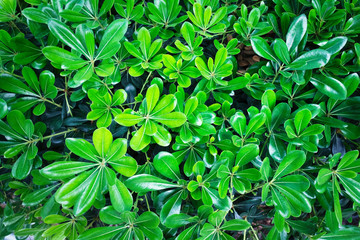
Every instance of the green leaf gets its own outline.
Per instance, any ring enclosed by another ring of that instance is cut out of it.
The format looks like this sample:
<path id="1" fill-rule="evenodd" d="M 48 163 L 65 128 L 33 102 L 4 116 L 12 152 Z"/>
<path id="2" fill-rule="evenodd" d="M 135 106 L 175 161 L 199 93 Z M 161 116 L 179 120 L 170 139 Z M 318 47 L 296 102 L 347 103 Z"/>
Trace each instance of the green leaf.
<path id="1" fill-rule="evenodd" d="M 308 125 L 309 124 L 312 117 L 310 110 L 306 109 L 304 109 L 300 111 L 295 115 L 294 122 L 295 128 L 297 132 L 297 133 L 299 136 L 302 132 Z"/>
<path id="2" fill-rule="evenodd" d="M 300 136 L 306 137 L 307 136 L 317 135 L 323 132 L 325 128 L 325 126 L 318 124 L 314 124 L 308 127 L 302 132 Z"/>
<path id="3" fill-rule="evenodd" d="M 332 176 L 332 172 L 333 173 L 330 169 L 323 168 L 321 169 L 320 170 L 318 174 L 317 181 L 319 185 L 322 185 L 328 182 Z"/>
<path id="4" fill-rule="evenodd" d="M 340 175 L 341 176 L 338 176 L 342 184 L 346 190 L 347 194 L 352 198 L 352 200 L 358 204 L 360 203 L 360 191 L 359 193 L 360 186 L 359 177 L 353 178 L 355 179 L 344 177 Z"/>
<path id="5" fill-rule="evenodd" d="M 7 120 L 11 128 L 21 135 L 28 138 L 29 139 L 31 138 L 34 132 L 34 126 L 31 120 L 29 119 L 25 119 L 25 117 L 23 113 L 18 110 L 12 110 L 14 111 L 10 111 L 7 116 Z"/>
<path id="6" fill-rule="evenodd" d="M 339 100 L 343 100 L 346 99 L 347 95 L 347 91 L 343 83 L 336 79 L 329 76 L 317 75 L 313 75 L 313 77 L 311 77 L 310 82 L 322 93 L 333 99 Z"/>
<path id="7" fill-rule="evenodd" d="M 346 38 L 348 37 L 340 36 L 338 37 L 332 38 L 332 39 L 328 41 L 325 45 L 321 46 L 321 49 L 323 49 L 330 53 L 332 55 L 339 52 L 346 44 L 348 39 Z"/>
<path id="8" fill-rule="evenodd" d="M 45 167 L 45 168 L 41 169 L 40 173 L 44 176 L 50 179 L 54 179 L 63 180 L 76 175 L 77 174 L 81 173 L 95 166 L 95 163 L 81 162 L 63 161 L 59 161 L 52 164 Z"/>
<path id="9" fill-rule="evenodd" d="M 7 103 L 4 99 L 0 99 L 0 119 L 1 119 L 7 115 L 8 111 L 8 107 Z"/>
<path id="10" fill-rule="evenodd" d="M 286 66 L 291 70 L 309 70 L 323 67 L 324 66 L 329 62 L 331 55 L 330 53 L 324 50 L 320 49 L 314 49 L 316 50 L 311 50 L 303 54 L 299 57 L 297 58 L 288 65 Z"/>
<path id="11" fill-rule="evenodd" d="M 180 30 L 181 33 L 183 38 L 184 38 L 187 43 L 192 44 L 194 42 L 195 36 L 194 28 L 192 24 L 188 22 L 184 22 Z"/>
<path id="12" fill-rule="evenodd" d="M 99 190 L 100 183 L 101 171 L 94 171 L 91 175 L 88 183 L 86 187 L 80 197 L 76 202 L 74 206 L 74 215 L 77 216 L 81 215 L 88 211 L 94 203 L 95 201 L 96 196 Z"/>
<path id="13" fill-rule="evenodd" d="M 163 146 L 169 146 L 171 142 L 171 135 L 168 130 L 167 130 L 161 125 L 157 125 L 157 130 L 153 136 L 152 136 L 154 140 L 158 145 Z"/>
<path id="14" fill-rule="evenodd" d="M 142 116 L 134 115 L 133 114 L 121 113 L 115 117 L 115 121 L 121 125 L 129 127 L 134 125 L 138 123 L 144 119 Z"/>
<path id="15" fill-rule="evenodd" d="M 243 166 L 247 164 L 251 161 L 255 159 L 259 154 L 259 146 L 255 144 L 247 144 L 241 148 L 236 157 L 235 165 L 239 166 L 239 167 Z"/>
<path id="16" fill-rule="evenodd" d="M 307 19 L 304 13 L 293 20 L 290 26 L 286 35 L 286 44 L 288 48 L 290 53 L 292 53 L 297 47 L 305 35 L 307 31 Z"/>
<path id="17" fill-rule="evenodd" d="M 110 198 L 112 206 L 119 212 L 130 211 L 133 205 L 133 200 L 132 196 L 124 184 L 117 179 L 115 179 L 115 184 L 113 185 L 108 186 L 109 190 Z"/>
<path id="18" fill-rule="evenodd" d="M 124 221 L 121 217 L 121 213 L 120 215 L 119 212 L 117 212 L 113 206 L 106 206 L 100 210 L 99 215 L 101 221 L 107 224 L 119 224 L 124 223 Z"/>
<path id="19" fill-rule="evenodd" d="M 285 42 L 281 39 L 275 39 L 273 45 L 274 43 L 274 51 L 276 55 L 283 63 L 287 65 L 291 62 L 290 55 L 289 51 Z"/>
<path id="20" fill-rule="evenodd" d="M 136 192 L 141 193 L 150 191 L 154 191 L 166 189 L 171 188 L 178 187 L 178 185 L 162 179 L 151 175 L 145 174 L 141 174 L 132 177 L 127 180 L 126 179 L 125 185 L 132 190 Z"/>
<path id="21" fill-rule="evenodd" d="M 277 105 L 276 105 L 273 110 L 272 112 L 271 125 L 271 129 L 275 129 L 276 128 L 285 121 L 289 117 L 291 110 L 290 106 L 286 103 L 281 103 Z"/>
<path id="22" fill-rule="evenodd" d="M 241 112 L 237 112 L 231 117 L 230 122 L 230 123 L 234 130 L 241 136 L 243 136 L 245 134 L 246 126 L 246 119 L 245 115 Z"/>
<path id="23" fill-rule="evenodd" d="M 122 138 L 119 138 L 114 141 L 113 141 L 106 154 L 105 158 L 107 162 L 111 162 L 116 160 L 124 156 L 127 151 L 127 140 Z"/>
<path id="24" fill-rule="evenodd" d="M 110 239 L 120 232 L 123 231 L 123 228 L 118 226 L 109 226 L 105 227 L 102 227 L 92 228 L 84 232 L 79 236 L 78 240 L 105 240 Z"/>
<path id="25" fill-rule="evenodd" d="M 45 223 L 48 224 L 62 223 L 63 222 L 69 221 L 72 220 L 64 216 L 55 214 L 51 214 L 53 215 L 48 215 L 44 220 Z"/>
<path id="26" fill-rule="evenodd" d="M 152 111 L 155 107 L 159 99 L 160 93 L 160 91 L 157 85 L 156 84 L 152 84 L 147 91 L 146 95 L 147 111 L 148 114 L 152 113 Z"/>
<path id="27" fill-rule="evenodd" d="M 249 123 L 246 129 L 246 137 L 253 133 L 254 132 L 261 127 L 265 123 L 266 119 L 266 115 L 263 113 L 258 113 L 250 119 Z"/>
<path id="28" fill-rule="evenodd" d="M 136 219 L 135 223 L 137 224 L 137 225 L 145 227 L 150 229 L 154 229 L 158 227 L 160 223 L 159 217 L 153 212 L 148 211 L 143 213 Z"/>
<path id="29" fill-rule="evenodd" d="M 299 192 L 303 192 L 309 189 L 310 185 L 310 184 L 309 180 L 305 177 L 301 175 L 289 175 L 284 177 L 283 177 L 276 181 L 275 182 L 276 185 L 279 186 L 285 186 Z"/>
<path id="30" fill-rule="evenodd" d="M 262 104 L 268 106 L 271 110 L 275 107 L 276 101 L 276 96 L 275 92 L 271 90 L 267 90 L 267 92 L 266 90 L 262 96 L 261 100 Z"/>
<path id="31" fill-rule="evenodd" d="M 167 152 L 160 152 L 154 157 L 153 162 L 154 166 L 157 171 L 164 176 L 169 178 L 173 180 L 179 180 L 180 178 L 180 172 L 179 165 L 175 157 L 171 154 Z"/>
<path id="32" fill-rule="evenodd" d="M 98 128 L 100 129 L 96 129 L 93 134 L 93 143 L 98 154 L 100 156 L 103 158 L 105 158 L 105 156 L 113 141 L 113 138 L 111 133 L 108 129 L 104 128 Z"/>
<path id="33" fill-rule="evenodd" d="M 162 208 L 160 214 L 160 220 L 163 224 L 165 222 L 168 217 L 174 214 L 179 214 L 181 209 L 182 197 L 181 199 L 182 193 L 180 190 L 179 192 L 175 194 L 169 199 L 167 201 Z"/>
<path id="34" fill-rule="evenodd" d="M 287 223 L 295 230 L 299 232 L 313 235 L 316 231 L 317 229 L 312 222 L 308 221 L 294 220 L 286 220 Z"/>
<path id="35" fill-rule="evenodd" d="M 72 48 L 76 50 L 88 58 L 90 58 L 84 46 L 83 46 L 81 42 L 70 29 L 70 28 L 61 22 L 57 20 L 53 19 L 51 19 L 48 24 L 48 26 L 52 34 L 60 40 L 65 44 Z"/>
<path id="36" fill-rule="evenodd" d="M 114 21 L 106 28 L 106 29 L 100 43 L 97 53 L 96 59 L 103 59 L 111 57 L 106 54 L 111 48 L 115 48 L 113 43 L 117 43 L 122 39 L 126 32 L 128 27 L 128 21 L 125 19 L 119 19 Z M 120 48 L 120 44 L 119 43 L 118 48 Z"/>
<path id="37" fill-rule="evenodd" d="M 65 142 L 70 151 L 79 156 L 85 159 L 95 162 L 99 162 L 100 159 L 96 157 L 99 156 L 94 146 L 87 141 L 83 139 L 81 139 L 67 138 Z"/>
<path id="38" fill-rule="evenodd" d="M 27 8 L 22 11 L 22 13 L 23 15 L 30 20 L 35 21 L 33 22 L 43 23 L 47 24 L 47 23 L 49 20 L 49 16 L 48 16 L 39 9 L 35 8 Z"/>
<path id="39" fill-rule="evenodd" d="M 278 210 L 282 217 L 287 218 L 289 217 L 291 213 L 291 209 L 289 205 L 289 203 L 279 192 L 279 191 L 274 188 L 273 187 L 271 191 L 274 202 L 276 209 L 277 210 Z"/>
<path id="40" fill-rule="evenodd" d="M 69 9 L 64 9 L 61 13 L 60 11 L 60 16 L 62 17 L 66 20 L 72 22 L 83 22 L 87 20 L 91 19 L 91 17 L 86 15 L 79 12 L 74 11 Z"/>
<path id="41" fill-rule="evenodd" d="M 278 61 L 274 52 L 270 47 L 266 41 L 263 38 L 256 36 L 250 39 L 254 52 L 258 55 L 266 59 L 276 62 L 278 62 Z"/>
<path id="42" fill-rule="evenodd" d="M 326 234 L 320 237 L 319 240 L 338 240 L 349 239 L 355 240 L 359 239 L 360 233 L 360 229 L 357 227 L 350 227 L 348 228 L 342 228 L 334 232 Z"/>
<path id="43" fill-rule="evenodd" d="M 119 173 L 127 177 L 133 176 L 136 173 L 137 169 L 137 163 L 135 159 L 131 157 L 127 156 L 122 156 L 124 157 L 117 158 L 113 157 L 111 161 L 109 161 L 110 165 Z"/>
<path id="44" fill-rule="evenodd" d="M 286 175 L 293 172 L 299 168 L 305 163 L 306 159 L 305 153 L 304 152 L 299 150 L 295 150 L 287 154 L 283 160 L 281 162 L 277 170 L 274 175 L 274 179 L 276 179 Z"/>
<path id="45" fill-rule="evenodd" d="M 170 94 L 162 97 L 156 105 L 152 112 L 152 115 L 160 115 L 164 114 L 169 113 L 175 109 L 177 101 L 174 95 Z"/>
<path id="46" fill-rule="evenodd" d="M 185 114 L 184 114 L 180 112 L 170 112 L 172 113 L 167 113 L 165 114 L 152 116 L 151 119 L 152 119 L 165 125 L 171 128 L 174 128 L 179 127 L 184 124 L 187 118 L 186 118 Z"/>
<path id="47" fill-rule="evenodd" d="M 354 150 L 346 153 L 342 158 L 338 166 L 338 170 L 341 170 L 345 168 L 345 169 L 350 165 L 357 159 L 359 155 L 359 151 L 358 150 Z"/>
<path id="48" fill-rule="evenodd" d="M 51 194 L 51 193 L 57 186 L 58 185 L 53 185 L 53 186 L 37 190 L 27 195 L 26 196 L 23 200 L 23 205 L 26 206 L 34 206 L 42 202 L 47 196 Z"/>
<path id="49" fill-rule="evenodd" d="M 130 145 L 133 150 L 138 151 L 142 150 L 143 149 L 150 143 L 151 139 L 151 137 L 145 134 L 145 125 L 142 125 L 141 127 L 135 134 L 130 141 Z"/>
<path id="50" fill-rule="evenodd" d="M 11 170 L 12 176 L 17 179 L 23 179 L 30 174 L 30 172 L 32 168 L 33 162 L 32 158 L 29 158 L 29 149 L 27 149 L 27 151 L 22 154 L 16 161 Z"/>
<path id="51" fill-rule="evenodd" d="M 6 74 L 1 74 L 0 77 L 0 89 L 10 92 L 20 94 L 31 96 L 39 96 L 35 93 L 27 86 L 22 82 L 14 77 L 10 75 Z"/>
<path id="52" fill-rule="evenodd" d="M 221 227 L 221 229 L 228 231 L 242 231 L 247 229 L 250 228 L 250 223 L 245 220 L 239 219 L 231 219 L 233 220 L 226 221 Z"/>
<path id="53" fill-rule="evenodd" d="M 151 136 L 153 136 L 157 131 L 157 126 L 158 126 L 155 122 L 150 120 L 146 120 L 144 125 L 145 127 L 145 134 Z"/>
<path id="54" fill-rule="evenodd" d="M 68 181 L 59 188 L 56 193 L 55 196 L 56 201 L 61 204 L 74 205 L 77 198 L 79 194 L 83 192 L 87 185 L 91 180 L 93 176 L 93 174 L 92 176 L 93 171 L 87 171 L 80 174 L 74 178 Z"/>
<path id="55" fill-rule="evenodd" d="M 192 217 L 184 213 L 179 213 L 181 214 L 174 214 L 168 217 L 165 222 L 164 225 L 169 228 L 177 228 L 182 227 L 192 222 Z"/>
<path id="56" fill-rule="evenodd" d="M 139 30 L 137 38 L 140 42 L 140 48 L 146 59 L 149 59 L 150 57 L 149 52 L 151 45 L 151 36 L 149 31 L 144 27 L 143 27 Z"/>
<path id="57" fill-rule="evenodd" d="M 292 207 L 291 212 L 292 210 L 292 215 L 296 214 L 296 215 L 300 214 L 300 211 L 305 211 L 303 212 L 310 213 L 312 210 L 312 206 L 308 198 L 303 194 L 290 187 L 283 185 L 276 185 L 277 189 L 281 192 L 284 197 L 288 200 Z M 298 214 L 295 213 L 298 212 Z"/>
<path id="58" fill-rule="evenodd" d="M 42 49 L 43 54 L 46 58 L 53 62 L 53 63 L 60 64 L 61 68 L 66 69 L 75 70 L 80 68 L 84 66 L 87 62 L 79 57 L 75 54 L 61 48 L 53 46 L 47 46 Z"/>

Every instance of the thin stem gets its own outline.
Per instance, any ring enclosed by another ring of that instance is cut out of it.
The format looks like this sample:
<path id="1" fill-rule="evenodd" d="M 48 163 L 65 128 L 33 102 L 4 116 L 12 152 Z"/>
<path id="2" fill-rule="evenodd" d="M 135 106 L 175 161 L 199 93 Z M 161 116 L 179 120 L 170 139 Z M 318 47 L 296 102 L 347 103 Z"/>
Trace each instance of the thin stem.
<path id="1" fill-rule="evenodd" d="M 2 70 L 1 68 L 0 73 L 5 73 L 18 78 L 23 79 L 25 78 L 21 76 L 7 71 L 3 69 Z"/>
<path id="2" fill-rule="evenodd" d="M 113 95 L 113 93 L 107 84 L 104 82 L 104 85 L 107 89 L 111 95 L 112 97 Z"/>
<path id="3" fill-rule="evenodd" d="M 70 128 L 72 129 L 68 129 L 68 130 L 53 134 L 40 138 L 35 139 L 27 141 L 27 142 L 24 143 L 28 144 L 37 143 L 37 142 L 52 138 L 53 137 L 61 135 L 64 135 L 71 132 L 77 131 L 77 128 Z"/>
<path id="4" fill-rule="evenodd" d="M 41 101 L 42 100 L 49 103 L 54 105 L 60 108 L 62 108 L 62 106 L 56 103 L 55 102 L 45 98 L 41 97 Z"/>
<path id="5" fill-rule="evenodd" d="M 271 132 L 268 137 L 266 139 L 262 148 L 259 156 L 262 156 L 264 150 L 269 139 L 271 135 Z"/>
<path id="6" fill-rule="evenodd" d="M 21 34 L 22 32 L 17 26 L 14 22 L 15 21 L 12 21 L 10 22 L 12 26 L 16 28 Z"/>
<path id="7" fill-rule="evenodd" d="M 250 226 L 254 235 L 256 239 L 256 240 L 260 240 L 259 239 L 256 232 L 252 226 Z"/>
<path id="8" fill-rule="evenodd" d="M 276 73 L 272 82 L 273 83 L 274 83 L 279 74 L 282 69 L 284 65 L 282 64 L 279 69 Z"/>
<path id="9" fill-rule="evenodd" d="M 68 100 L 68 85 L 67 78 L 65 78 L 65 92 L 64 90 L 65 96 L 65 100 L 68 111 L 67 109 L 67 113 L 71 115 L 72 118 L 73 115 L 71 111 L 71 107 Z"/>
<path id="10" fill-rule="evenodd" d="M 134 102 L 122 104 L 120 105 L 125 106 L 135 104 L 140 102 L 142 101 L 134 101 Z"/>
<path id="11" fill-rule="evenodd" d="M 63 135 L 68 133 L 70 132 L 77 131 L 77 128 L 71 128 L 73 129 L 69 129 L 65 131 L 50 135 L 46 136 L 42 138 L 43 140 L 51 138 L 59 135 Z"/>
<path id="12" fill-rule="evenodd" d="M 56 86 L 57 90 L 62 91 L 63 91 L 64 93 L 65 89 L 58 87 L 57 88 Z"/>
<path id="13" fill-rule="evenodd" d="M 147 195 L 145 195 L 145 198 L 147 206 L 149 213 L 151 210 L 150 211 L 149 201 L 148 203 Z"/>
<path id="14" fill-rule="evenodd" d="M 141 89 L 139 94 L 143 94 L 142 93 L 146 85 L 149 80 L 152 73 L 153 72 L 149 72 L 149 73 Z M 134 110 L 136 107 L 137 103 L 135 103 Z"/>

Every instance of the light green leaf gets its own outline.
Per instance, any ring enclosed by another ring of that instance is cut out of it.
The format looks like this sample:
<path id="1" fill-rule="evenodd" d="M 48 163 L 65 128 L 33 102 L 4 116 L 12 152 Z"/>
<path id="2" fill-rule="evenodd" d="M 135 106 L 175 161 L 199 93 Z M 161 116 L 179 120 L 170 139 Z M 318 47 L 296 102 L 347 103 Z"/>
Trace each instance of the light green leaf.
<path id="1" fill-rule="evenodd" d="M 306 159 L 305 153 L 304 152 L 299 150 L 295 150 L 287 154 L 285 157 L 281 162 L 277 170 L 274 175 L 274 179 L 279 178 L 293 172 L 299 168 L 305 163 Z"/>
<path id="2" fill-rule="evenodd" d="M 108 129 L 104 128 L 98 128 L 100 129 L 96 129 L 93 134 L 93 143 L 98 154 L 100 156 L 103 158 L 105 158 L 105 156 L 113 141 L 113 138 L 111 133 Z"/>
<path id="3" fill-rule="evenodd" d="M 347 91 L 343 83 L 333 77 L 320 75 L 313 75 L 313 77 L 311 77 L 310 82 L 322 93 L 333 99 L 340 100 L 345 100 L 347 96 Z"/>
<path id="4" fill-rule="evenodd" d="M 154 166 L 157 171 L 164 176 L 169 178 L 173 180 L 179 180 L 180 178 L 180 172 L 179 165 L 175 157 L 171 154 L 167 152 L 160 152 L 154 157 L 153 162 Z"/>
<path id="5" fill-rule="evenodd" d="M 150 191 L 154 191 L 168 189 L 170 188 L 179 187 L 178 185 L 162 179 L 151 175 L 145 174 L 140 174 L 132 177 L 127 180 L 126 179 L 125 185 L 130 189 L 133 191 L 140 193 L 144 193 Z"/>

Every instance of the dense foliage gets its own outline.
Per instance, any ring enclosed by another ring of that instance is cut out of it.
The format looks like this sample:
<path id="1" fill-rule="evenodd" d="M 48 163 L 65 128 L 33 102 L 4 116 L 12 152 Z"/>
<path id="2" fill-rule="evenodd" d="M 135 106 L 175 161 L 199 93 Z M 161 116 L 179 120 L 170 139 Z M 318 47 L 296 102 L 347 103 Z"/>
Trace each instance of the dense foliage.
<path id="1" fill-rule="evenodd" d="M 0 132 L 1 178 L 0 239 L 12 233 L 20 240 L 31 236 L 37 239 L 125 239 L 181 239 L 360 239 L 359 217 L 360 205 L 360 163 L 358 150 L 360 146 L 360 77 L 360 0 L 268 0 L 264 1 L 208 0 L 156 0 L 152 1 L 126 0 L 0 0 Z"/>

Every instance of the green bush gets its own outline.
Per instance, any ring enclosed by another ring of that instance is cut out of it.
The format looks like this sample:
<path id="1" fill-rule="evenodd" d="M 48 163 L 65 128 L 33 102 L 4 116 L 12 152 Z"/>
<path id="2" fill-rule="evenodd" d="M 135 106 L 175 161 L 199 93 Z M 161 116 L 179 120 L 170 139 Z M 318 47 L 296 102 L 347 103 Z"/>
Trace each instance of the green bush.
<path id="1" fill-rule="evenodd" d="M 360 143 L 360 97 L 359 93 L 360 49 L 360 0 L 274 0 L 270 1 L 202 0 L 156 0 L 152 1 L 122 0 L 0 0 L 0 109 L 1 203 L 0 240 L 13 233 L 18 239 L 76 239 L 197 240 L 224 239 L 360 239 L 359 217 L 360 207 L 360 162 L 358 158 Z"/>

